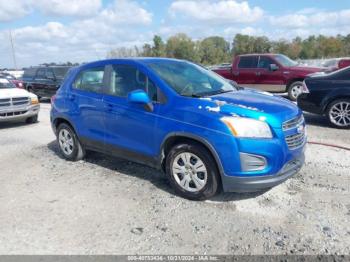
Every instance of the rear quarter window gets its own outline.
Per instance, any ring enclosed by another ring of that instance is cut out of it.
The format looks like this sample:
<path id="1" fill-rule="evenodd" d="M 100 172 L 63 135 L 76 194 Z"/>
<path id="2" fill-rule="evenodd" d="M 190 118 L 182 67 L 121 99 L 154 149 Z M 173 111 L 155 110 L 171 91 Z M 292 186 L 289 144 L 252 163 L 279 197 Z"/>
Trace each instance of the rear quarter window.
<path id="1" fill-rule="evenodd" d="M 27 69 L 24 71 L 23 78 L 34 77 L 36 74 L 37 68 L 30 68 L 28 69 Z"/>
<path id="2" fill-rule="evenodd" d="M 249 68 L 257 68 L 258 61 L 258 57 L 256 56 L 243 56 L 242 58 L 241 56 L 238 64 L 238 68 L 248 69 Z"/>

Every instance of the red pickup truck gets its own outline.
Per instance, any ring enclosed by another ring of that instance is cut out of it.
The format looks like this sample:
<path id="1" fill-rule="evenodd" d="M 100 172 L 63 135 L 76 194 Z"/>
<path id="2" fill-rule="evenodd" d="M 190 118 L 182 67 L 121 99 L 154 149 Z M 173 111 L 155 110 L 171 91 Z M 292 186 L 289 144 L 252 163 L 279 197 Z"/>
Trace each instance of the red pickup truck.
<path id="1" fill-rule="evenodd" d="M 236 82 L 241 86 L 255 88 L 271 92 L 287 92 L 290 99 L 294 101 L 297 99 L 298 95 L 302 93 L 303 84 L 302 83 L 305 77 L 310 74 L 325 70 L 322 68 L 299 66 L 298 63 L 292 60 L 286 56 L 281 54 L 250 54 L 248 55 L 242 55 L 236 56 L 233 60 L 232 66 L 228 67 L 220 67 L 212 70 L 215 72 L 228 79 Z"/>

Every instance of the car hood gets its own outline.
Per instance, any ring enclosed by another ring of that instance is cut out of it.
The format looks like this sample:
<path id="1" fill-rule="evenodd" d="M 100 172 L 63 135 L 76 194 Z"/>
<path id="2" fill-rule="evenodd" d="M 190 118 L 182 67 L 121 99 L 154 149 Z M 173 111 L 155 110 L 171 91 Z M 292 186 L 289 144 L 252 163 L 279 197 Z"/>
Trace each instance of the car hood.
<path id="1" fill-rule="evenodd" d="M 234 92 L 226 93 L 209 97 L 200 99 L 205 100 L 207 104 L 203 105 L 205 109 L 211 112 L 223 115 L 229 115 L 252 118 L 266 121 L 273 127 L 281 128 L 281 124 L 285 121 L 289 120 L 301 114 L 301 110 L 292 102 L 284 98 L 265 92 L 258 91 L 250 89 L 245 89 Z"/>
<path id="2" fill-rule="evenodd" d="M 25 97 L 23 96 L 30 97 L 35 97 L 37 96 L 23 89 L 17 88 L 7 88 L 5 89 L 0 89 L 0 99 L 12 98 L 17 97 Z"/>

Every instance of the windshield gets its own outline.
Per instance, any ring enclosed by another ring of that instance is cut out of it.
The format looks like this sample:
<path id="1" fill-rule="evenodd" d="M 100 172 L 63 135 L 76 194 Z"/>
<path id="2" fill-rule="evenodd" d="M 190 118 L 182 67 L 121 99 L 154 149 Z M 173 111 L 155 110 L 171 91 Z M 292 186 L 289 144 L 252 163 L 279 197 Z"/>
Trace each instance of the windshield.
<path id="1" fill-rule="evenodd" d="M 282 65 L 286 67 L 290 67 L 298 65 L 298 63 L 288 57 L 284 55 L 276 55 L 274 56 L 277 61 Z"/>
<path id="2" fill-rule="evenodd" d="M 179 94 L 183 96 L 202 97 L 238 90 L 233 85 L 223 78 L 215 73 L 202 67 L 186 61 L 161 61 L 153 62 L 154 61 L 146 63 L 155 71 L 161 79 L 165 81 L 169 86 Z"/>
<path id="3" fill-rule="evenodd" d="M 66 74 L 70 68 L 71 67 L 56 67 L 58 68 L 53 68 L 54 72 L 56 77 L 60 78 L 64 78 Z"/>
<path id="4" fill-rule="evenodd" d="M 11 82 L 6 79 L 2 78 L 0 78 L 0 89 L 2 89 L 15 88 L 15 85 L 11 83 Z"/>

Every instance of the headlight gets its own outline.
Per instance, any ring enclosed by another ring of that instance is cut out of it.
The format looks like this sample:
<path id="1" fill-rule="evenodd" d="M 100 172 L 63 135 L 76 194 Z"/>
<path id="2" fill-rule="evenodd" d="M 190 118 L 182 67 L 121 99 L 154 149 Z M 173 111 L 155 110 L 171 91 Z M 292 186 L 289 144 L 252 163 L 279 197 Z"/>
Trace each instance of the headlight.
<path id="1" fill-rule="evenodd" d="M 266 122 L 261 121 L 248 118 L 240 117 L 224 117 L 220 119 L 227 125 L 233 135 L 237 137 L 250 138 L 273 138 L 271 130 L 269 126 Z"/>
<path id="2" fill-rule="evenodd" d="M 31 105 L 39 104 L 39 101 L 37 97 L 32 97 L 31 100 Z"/>

